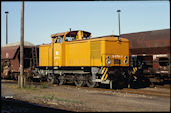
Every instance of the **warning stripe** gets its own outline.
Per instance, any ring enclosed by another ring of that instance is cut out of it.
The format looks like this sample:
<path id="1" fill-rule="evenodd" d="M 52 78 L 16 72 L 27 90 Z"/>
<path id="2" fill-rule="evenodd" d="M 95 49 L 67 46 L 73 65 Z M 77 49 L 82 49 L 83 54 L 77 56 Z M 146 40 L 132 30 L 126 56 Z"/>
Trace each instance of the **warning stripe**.
<path id="1" fill-rule="evenodd" d="M 105 68 L 105 66 L 102 70 L 102 75 L 103 73 L 101 80 L 106 80 L 108 76 L 107 71 L 108 73 L 108 68 Z"/>

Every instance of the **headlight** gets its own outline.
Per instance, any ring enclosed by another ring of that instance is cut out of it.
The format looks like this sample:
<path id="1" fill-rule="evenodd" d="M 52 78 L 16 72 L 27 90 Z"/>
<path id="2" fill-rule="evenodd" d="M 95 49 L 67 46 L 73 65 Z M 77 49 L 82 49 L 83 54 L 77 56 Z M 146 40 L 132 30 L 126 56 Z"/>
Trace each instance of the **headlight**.
<path id="1" fill-rule="evenodd" d="M 124 63 L 127 64 L 128 64 L 128 60 L 126 55 L 125 58 Z"/>
<path id="2" fill-rule="evenodd" d="M 108 56 L 106 60 L 106 64 L 110 65 L 111 63 L 110 57 Z"/>

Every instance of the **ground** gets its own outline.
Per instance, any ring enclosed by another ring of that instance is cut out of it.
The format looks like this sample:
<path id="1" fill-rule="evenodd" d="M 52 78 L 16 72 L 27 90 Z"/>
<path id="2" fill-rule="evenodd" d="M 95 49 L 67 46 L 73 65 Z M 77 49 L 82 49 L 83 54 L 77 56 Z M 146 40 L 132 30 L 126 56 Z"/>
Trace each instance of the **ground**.
<path id="1" fill-rule="evenodd" d="M 96 88 L 78 87 L 70 85 L 64 85 L 60 86 L 56 85 L 50 85 L 43 83 L 38 85 L 32 84 L 27 85 L 24 89 L 18 88 L 17 81 L 1 80 L 1 92 L 2 110 L 7 112 L 8 111 L 18 112 L 18 110 L 21 112 L 61 112 L 65 111 L 70 112 L 110 112 L 125 111 L 129 112 L 134 111 L 170 111 L 170 88 L 159 88 L 161 87 L 150 88 L 130 89 L 126 88 L 117 90 L 116 88 L 115 90 L 100 88 Z"/>

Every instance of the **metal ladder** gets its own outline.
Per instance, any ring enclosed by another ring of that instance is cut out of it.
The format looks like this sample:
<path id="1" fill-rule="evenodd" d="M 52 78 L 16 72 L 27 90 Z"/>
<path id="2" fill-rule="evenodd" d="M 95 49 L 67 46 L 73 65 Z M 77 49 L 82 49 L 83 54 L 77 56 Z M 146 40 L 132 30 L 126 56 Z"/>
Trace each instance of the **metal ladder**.
<path id="1" fill-rule="evenodd" d="M 32 53 L 33 63 L 33 67 L 36 67 L 37 63 L 37 50 L 35 46 L 33 47 L 32 48 Z"/>

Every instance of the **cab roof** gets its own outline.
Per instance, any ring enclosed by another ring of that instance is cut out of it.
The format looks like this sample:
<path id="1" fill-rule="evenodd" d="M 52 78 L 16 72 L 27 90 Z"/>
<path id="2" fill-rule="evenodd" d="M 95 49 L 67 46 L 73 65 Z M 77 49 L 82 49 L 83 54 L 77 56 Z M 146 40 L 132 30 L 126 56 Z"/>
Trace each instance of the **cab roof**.
<path id="1" fill-rule="evenodd" d="M 76 33 L 80 30 L 76 30 L 74 31 L 70 31 L 59 33 L 52 34 L 51 37 L 52 38 L 59 36 L 62 36 L 69 33 L 72 35 L 76 35 Z M 90 32 L 84 31 L 83 32 L 83 33 L 88 34 L 90 37 L 91 33 Z"/>

